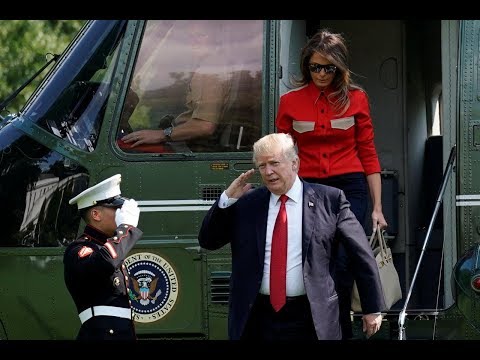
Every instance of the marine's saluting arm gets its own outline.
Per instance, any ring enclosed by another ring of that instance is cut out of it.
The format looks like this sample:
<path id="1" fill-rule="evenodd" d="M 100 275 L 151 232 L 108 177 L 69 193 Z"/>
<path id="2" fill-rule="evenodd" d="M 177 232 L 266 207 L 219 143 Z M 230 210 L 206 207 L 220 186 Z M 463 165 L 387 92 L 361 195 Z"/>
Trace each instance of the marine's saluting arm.
<path id="1" fill-rule="evenodd" d="M 107 239 L 103 246 L 99 250 L 97 254 L 93 254 L 87 249 L 85 254 L 78 255 L 84 255 L 83 266 L 87 265 L 95 268 L 102 265 L 102 263 L 111 265 L 111 270 L 118 268 L 128 253 L 142 236 L 143 232 L 137 228 L 140 212 L 137 204 L 135 200 L 131 199 L 125 201 L 121 208 L 116 210 L 115 220 L 117 227 L 113 236 Z"/>
<path id="2" fill-rule="evenodd" d="M 140 239 L 143 233 L 140 229 L 129 225 L 124 224 L 118 227 L 116 231 L 116 235 L 113 237 L 108 239 L 104 245 L 104 249 L 107 251 L 102 251 L 102 254 L 116 269 L 126 257 L 128 253 L 134 246 L 138 239 Z"/>
<path id="3" fill-rule="evenodd" d="M 115 267 L 119 265 L 125 258 L 127 254 L 133 247 L 138 240 L 142 236 L 143 232 L 137 228 L 140 212 L 137 202 L 133 199 L 129 199 L 124 202 L 121 208 L 116 210 L 115 217 L 115 222 L 117 226 L 114 236 L 108 239 L 104 246 L 107 249 L 108 253 L 112 259 Z"/>

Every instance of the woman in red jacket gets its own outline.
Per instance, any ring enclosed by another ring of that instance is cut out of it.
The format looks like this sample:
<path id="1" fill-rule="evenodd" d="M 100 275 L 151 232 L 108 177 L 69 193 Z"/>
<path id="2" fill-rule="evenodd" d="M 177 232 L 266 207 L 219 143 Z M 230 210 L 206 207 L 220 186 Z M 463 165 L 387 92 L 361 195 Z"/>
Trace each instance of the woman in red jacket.
<path id="1" fill-rule="evenodd" d="M 291 134 L 295 140 L 298 147 L 300 162 L 299 175 L 306 181 L 325 184 L 342 189 L 351 204 L 351 208 L 360 223 L 364 225 L 368 202 L 368 192 L 370 193 L 373 207 L 371 218 L 373 229 L 377 227 L 383 228 L 387 226 L 382 210 L 380 166 L 374 143 L 374 135 L 367 94 L 361 87 L 353 83 L 348 65 L 348 50 L 342 35 L 325 30 L 319 30 L 308 42 L 301 52 L 301 77 L 296 82 L 297 88 L 288 92 L 281 97 L 276 121 L 277 131 Z M 350 301 L 354 278 L 348 270 L 348 257 L 344 248 L 339 244 L 339 260 L 336 265 L 337 290 L 340 304 L 340 320 L 344 340 L 352 337 L 350 313 Z"/>

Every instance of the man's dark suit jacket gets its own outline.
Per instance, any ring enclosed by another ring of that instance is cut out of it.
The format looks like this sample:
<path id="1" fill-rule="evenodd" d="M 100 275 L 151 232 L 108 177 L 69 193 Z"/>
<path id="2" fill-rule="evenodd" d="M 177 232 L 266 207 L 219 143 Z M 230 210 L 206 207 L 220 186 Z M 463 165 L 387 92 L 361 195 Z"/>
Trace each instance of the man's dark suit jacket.
<path id="1" fill-rule="evenodd" d="M 365 314 L 379 312 L 385 309 L 381 284 L 375 259 L 363 229 L 350 209 L 350 205 L 342 191 L 336 188 L 303 182 L 303 204 L 302 247 L 303 277 L 318 339 L 323 340 L 332 340 L 341 339 L 341 329 L 339 323 L 339 304 L 334 282 L 334 249 L 337 241 L 342 241 L 350 256 L 361 300 L 362 308 Z M 229 338 L 233 340 L 240 339 L 255 300 L 260 288 L 263 274 L 267 221 L 270 192 L 265 186 L 248 191 L 234 204 L 225 209 L 220 208 L 217 201 L 207 213 L 199 233 L 199 243 L 204 249 L 215 250 L 230 242 L 232 257 L 232 272 L 230 280 L 230 293 L 228 326 Z"/>

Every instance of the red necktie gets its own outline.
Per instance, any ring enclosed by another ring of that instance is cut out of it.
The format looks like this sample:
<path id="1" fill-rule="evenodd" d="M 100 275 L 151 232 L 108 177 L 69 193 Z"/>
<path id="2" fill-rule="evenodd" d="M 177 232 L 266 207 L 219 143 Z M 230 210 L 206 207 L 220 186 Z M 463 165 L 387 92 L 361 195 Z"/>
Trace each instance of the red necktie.
<path id="1" fill-rule="evenodd" d="M 287 216 L 285 204 L 288 198 L 284 193 L 280 198 L 281 203 L 279 212 L 277 216 L 273 231 L 271 249 L 270 278 L 270 299 L 273 309 L 278 312 L 282 308 L 286 301 L 286 272 L 287 250 L 288 231 L 287 230 Z"/>

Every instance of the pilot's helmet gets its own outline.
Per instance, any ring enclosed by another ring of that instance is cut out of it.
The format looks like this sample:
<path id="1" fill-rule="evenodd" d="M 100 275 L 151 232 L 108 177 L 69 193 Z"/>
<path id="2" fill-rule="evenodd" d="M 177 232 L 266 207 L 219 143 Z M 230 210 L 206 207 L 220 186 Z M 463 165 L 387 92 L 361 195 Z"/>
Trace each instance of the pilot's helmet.
<path id="1" fill-rule="evenodd" d="M 118 208 L 122 206 L 124 202 L 127 198 L 121 196 L 120 186 L 121 178 L 121 174 L 117 174 L 85 190 L 70 200 L 69 205 L 77 204 L 79 210 L 100 205 L 106 207 Z"/>

